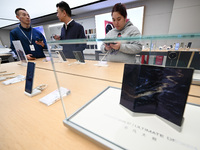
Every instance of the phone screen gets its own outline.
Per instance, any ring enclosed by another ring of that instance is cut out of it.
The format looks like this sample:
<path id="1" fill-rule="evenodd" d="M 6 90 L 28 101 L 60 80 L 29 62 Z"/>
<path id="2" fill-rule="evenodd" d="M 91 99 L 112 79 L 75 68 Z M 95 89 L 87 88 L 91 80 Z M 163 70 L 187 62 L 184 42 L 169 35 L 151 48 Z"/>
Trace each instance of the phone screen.
<path id="1" fill-rule="evenodd" d="M 108 46 L 111 44 L 118 44 L 114 42 L 110 42 L 112 43 L 104 43 Z"/>
<path id="2" fill-rule="evenodd" d="M 65 56 L 63 52 L 61 51 L 56 51 L 57 56 L 59 57 L 60 61 L 67 61 Z"/>
<path id="3" fill-rule="evenodd" d="M 175 50 L 178 50 L 179 48 L 179 43 L 176 43 L 175 48 Z"/>
<path id="4" fill-rule="evenodd" d="M 181 42 L 180 47 L 180 48 L 184 48 L 184 42 Z"/>
<path id="5" fill-rule="evenodd" d="M 36 41 L 40 42 L 43 41 L 43 38 L 36 37 Z"/>
<path id="6" fill-rule="evenodd" d="M 60 55 L 61 56 L 63 61 L 66 61 L 66 58 L 63 52 L 61 51 L 59 51 Z"/>
<path id="7" fill-rule="evenodd" d="M 187 48 L 191 48 L 192 42 L 188 42 Z"/>
<path id="8" fill-rule="evenodd" d="M 73 53 L 77 61 L 85 63 L 83 62 L 85 62 L 83 54 L 82 55 L 81 51 L 73 51 Z"/>
<path id="9" fill-rule="evenodd" d="M 35 63 L 33 62 L 28 62 L 27 71 L 26 75 L 26 79 L 25 90 L 26 92 L 31 94 L 32 92 L 33 83 L 34 75 L 35 67 Z"/>

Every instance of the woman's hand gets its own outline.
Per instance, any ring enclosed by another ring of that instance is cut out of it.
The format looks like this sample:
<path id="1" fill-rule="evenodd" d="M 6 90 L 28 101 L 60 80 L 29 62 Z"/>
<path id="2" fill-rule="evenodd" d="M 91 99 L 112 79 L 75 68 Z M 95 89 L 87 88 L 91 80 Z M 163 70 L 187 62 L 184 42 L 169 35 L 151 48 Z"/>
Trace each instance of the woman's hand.
<path id="1" fill-rule="evenodd" d="M 105 48 L 106 51 L 111 50 L 111 48 L 110 44 L 106 43 L 104 44 Z"/>
<path id="2" fill-rule="evenodd" d="M 121 43 L 122 42 L 114 42 L 116 43 L 111 43 L 110 45 L 111 49 L 118 50 L 120 49 Z"/>

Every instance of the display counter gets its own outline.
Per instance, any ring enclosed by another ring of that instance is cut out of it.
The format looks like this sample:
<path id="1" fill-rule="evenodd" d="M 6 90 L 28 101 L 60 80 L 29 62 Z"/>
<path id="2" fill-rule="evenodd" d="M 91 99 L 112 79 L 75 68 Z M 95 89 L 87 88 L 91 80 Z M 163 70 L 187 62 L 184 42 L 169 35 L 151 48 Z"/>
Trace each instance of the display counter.
<path id="1" fill-rule="evenodd" d="M 33 97 L 29 97 L 24 94 L 25 85 L 25 81 L 24 81 L 10 85 L 6 85 L 0 84 L 0 96 L 1 94 L 0 103 L 0 116 L 1 120 L 0 125 L 0 149 L 5 149 L 3 150 L 12 149 L 19 150 L 24 149 L 28 149 L 32 150 L 39 149 L 44 149 L 53 150 L 57 149 L 61 150 L 70 149 L 74 150 L 80 147 L 83 149 L 103 149 L 97 145 L 78 135 L 64 127 L 62 121 L 65 116 L 63 112 L 62 104 L 60 100 L 50 106 L 47 106 L 39 101 L 39 99 L 52 92 L 57 88 L 55 79 L 53 71 L 37 68 L 36 67 L 35 74 L 34 83 L 34 87 L 35 87 L 41 84 L 47 84 L 47 88 L 40 94 Z M 57 73 L 60 83 L 64 83 L 60 85 L 71 90 L 71 94 L 63 98 L 63 100 L 65 103 L 68 115 L 71 115 L 78 109 L 89 101 L 105 88 L 110 85 L 121 88 L 121 84 L 111 82 L 107 81 L 98 80 L 62 73 Z M 1 65 L 0 70 L 4 70 L 8 72 L 15 72 L 15 75 L 26 75 L 26 67 L 20 65 L 16 62 L 14 63 L 6 63 Z M 37 67 L 37 61 L 36 64 Z"/>
<path id="2" fill-rule="evenodd" d="M 45 65 L 48 66 L 50 62 L 43 62 L 41 58 L 36 61 L 36 66 L 34 84 L 35 87 L 41 84 L 48 84 L 47 88 L 40 94 L 34 97 L 29 97 L 24 94 L 25 81 L 11 85 L 6 85 L 0 84 L 1 103 L 0 108 L 0 116 L 1 120 L 0 127 L 1 149 L 46 149 L 46 148 L 50 150 L 56 148 L 61 149 L 77 149 L 77 147 L 82 147 L 82 149 L 104 149 L 105 147 L 100 146 L 97 144 L 92 142 L 83 136 L 82 136 L 63 126 L 62 121 L 65 116 L 63 112 L 62 104 L 60 100 L 52 105 L 51 106 L 47 106 L 38 100 L 53 91 L 57 88 L 53 70 L 44 68 Z M 87 77 L 80 75 L 76 72 L 72 73 L 68 73 L 63 71 L 64 72 L 57 72 L 59 82 L 61 86 L 71 90 L 71 94 L 63 98 L 66 109 L 66 113 L 70 116 L 95 97 L 102 91 L 109 86 L 121 88 L 121 83 L 100 79 L 97 79 L 89 76 Z M 26 67 L 19 64 L 19 62 L 15 62 L 11 63 L 6 63 L 1 65 L 1 71 L 5 70 L 8 72 L 15 72 L 15 76 L 19 74 L 24 75 L 26 74 Z M 200 99 L 195 96 L 188 96 L 188 102 L 191 103 L 200 104 Z M 199 86 L 192 87 L 190 92 L 197 95 Z M 84 72 L 84 66 L 81 66 L 82 69 Z M 96 61 L 91 61 L 92 65 Z M 62 63 L 57 63 L 60 64 L 62 67 Z M 96 65 L 97 69 L 99 69 Z"/>
<path id="3" fill-rule="evenodd" d="M 2 60 L 1 64 L 2 63 L 13 62 L 13 59 L 12 54 L 2 54 L 1 52 L 0 57 Z"/>
<path id="4" fill-rule="evenodd" d="M 119 147 L 119 149 L 129 149 L 129 146 L 141 149 L 145 147 L 156 149 L 172 149 L 174 144 L 177 148 L 188 149 L 199 149 L 198 145 L 199 133 L 198 127 L 199 122 L 195 117 L 199 114 L 200 96 L 200 86 L 196 85 L 191 85 L 187 101 L 185 115 L 185 121 L 182 127 L 182 132 L 178 131 L 161 119 L 155 116 L 139 116 L 135 117 L 119 104 L 120 89 L 122 85 L 124 67 L 124 63 L 107 62 L 107 66 L 98 66 L 98 61 L 86 60 L 84 64 L 80 64 L 74 59 L 70 59 L 66 62 L 60 62 L 57 58 L 50 61 L 44 61 L 43 57 L 42 59 L 33 60 L 36 64 L 34 83 L 33 88 L 41 84 L 46 84 L 47 88 L 40 94 L 33 97 L 29 97 L 24 94 L 25 85 L 25 81 L 9 85 L 0 84 L 0 116 L 1 120 L 0 125 L 0 148 L 5 150 L 10 149 L 46 149 L 50 150 L 57 149 L 61 150 L 68 149 L 76 149 L 81 147 L 81 149 L 101 149 Z M 47 106 L 38 100 L 57 89 L 58 86 L 66 88 L 72 92 L 69 95 L 49 106 Z M 14 72 L 14 75 L 26 75 L 26 66 L 19 65 L 19 62 L 1 64 L 0 71 Z M 112 86 L 115 90 L 108 91 L 107 95 L 102 95 L 107 88 Z M 105 139 L 115 145 L 116 147 L 113 147 L 101 141 Z M 139 126 L 144 129 L 151 128 L 152 132 L 146 133 L 151 130 L 139 130 Z M 137 132 L 138 136 L 132 138 L 134 132 Z M 110 132 L 114 134 L 114 141 L 111 133 Z M 106 125 L 111 125 L 108 129 Z M 123 129 L 117 130 L 118 127 Z M 128 136 L 123 134 L 131 134 Z M 140 142 L 143 145 L 141 148 Z"/>
<path id="5" fill-rule="evenodd" d="M 137 149 L 171 149 L 175 147 L 175 149 L 200 149 L 197 139 L 199 138 L 198 125 L 193 125 L 196 119 L 194 114 L 200 114 L 199 100 L 200 96 L 198 93 L 200 85 L 191 85 L 185 108 L 185 122 L 178 127 L 173 127 L 173 123 L 171 124 L 165 120 L 165 121 L 152 117 L 148 117 L 144 119 L 141 115 L 138 116 L 128 111 L 119 104 L 121 89 L 114 87 L 109 87 L 99 93 L 85 105 L 84 105 L 79 109 L 74 114 L 70 116 L 65 113 L 66 108 L 64 112 L 66 117 L 63 121 L 64 125 L 78 133 L 101 145 L 105 148 L 116 149 L 131 149 L 135 147 Z M 122 84 L 124 63 L 118 63 L 113 64 L 108 61 L 106 66 L 95 66 L 93 62 L 91 61 L 85 61 L 85 63 L 77 63 L 65 62 L 60 65 L 51 58 L 52 67 L 55 74 L 57 73 L 64 72 L 78 76 L 82 76 L 100 80 L 105 80 L 112 82 L 117 82 Z M 49 41 L 48 44 L 80 44 L 90 42 L 105 43 L 118 41 L 128 43 L 135 41 L 140 41 L 142 44 L 147 42 L 151 45 L 157 41 L 156 45 L 160 45 L 161 42 L 167 44 L 180 41 L 189 42 L 191 48 L 191 42 L 195 47 L 192 48 L 200 48 L 199 42 L 200 34 L 186 34 L 184 35 L 149 36 L 147 36 L 124 38 L 102 39 L 78 40 Z M 192 51 L 186 54 L 189 59 L 180 59 L 183 52 L 181 51 L 175 51 L 171 48 L 172 52 L 176 52 L 176 60 L 175 64 L 170 60 L 170 62 L 166 67 L 179 69 L 179 67 L 191 68 L 193 64 L 197 64 L 194 61 L 196 51 Z M 143 137 L 140 135 L 133 133 L 132 127 L 137 125 L 148 131 L 155 133 L 158 136 L 141 133 Z M 165 67 L 165 64 L 158 64 L 157 62 L 149 63 L 150 58 L 143 58 L 147 60 L 141 61 L 141 64 Z M 152 57 L 153 50 L 152 46 L 149 46 L 150 49 L 147 57 Z M 123 67 L 116 67 L 118 72 L 112 71 L 115 65 L 119 66 L 119 64 Z M 100 73 L 105 71 L 110 74 L 106 74 L 106 79 Z M 180 66 L 180 63 L 188 64 L 185 66 Z M 171 82 L 171 76 L 169 76 L 167 81 Z M 51 55 L 51 50 L 49 49 L 50 57 Z M 103 58 L 106 58 L 106 54 L 104 54 Z M 192 73 L 190 77 L 189 81 L 191 81 Z M 114 76 L 119 76 L 116 80 Z M 134 97 L 134 92 L 130 95 Z M 172 56 L 168 59 L 174 59 Z M 58 87 L 60 86 L 60 82 L 58 82 Z M 194 69 L 198 70 L 198 68 L 193 67 Z M 149 116 L 148 113 L 143 115 Z M 111 69 L 107 67 L 111 65 Z M 131 80 L 134 76 L 130 76 Z M 126 83 L 131 85 L 133 83 Z M 197 104 L 192 105 L 193 102 Z M 198 120 L 196 124 L 200 123 Z M 139 144 L 144 142 L 146 144 Z M 101 67 L 100 71 L 98 67 Z M 190 129 L 191 125 L 193 129 Z M 162 133 L 159 136 L 158 133 Z M 90 64 L 93 64 L 91 67 Z M 145 74 L 144 79 L 145 81 Z"/>

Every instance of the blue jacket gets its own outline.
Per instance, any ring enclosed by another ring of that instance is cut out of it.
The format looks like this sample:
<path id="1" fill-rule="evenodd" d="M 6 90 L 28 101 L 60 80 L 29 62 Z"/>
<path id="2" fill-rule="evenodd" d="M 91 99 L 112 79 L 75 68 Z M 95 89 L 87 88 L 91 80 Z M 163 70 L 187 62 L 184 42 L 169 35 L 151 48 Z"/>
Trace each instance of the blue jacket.
<path id="1" fill-rule="evenodd" d="M 72 20 L 67 27 L 67 31 L 64 24 L 61 30 L 61 40 L 74 39 L 81 39 L 86 38 L 83 26 L 73 20 Z M 81 51 L 83 55 L 83 51 L 86 47 L 86 44 L 64 44 L 62 45 L 63 47 L 63 52 L 66 58 L 73 58 L 73 59 L 75 58 L 73 54 L 73 51 Z"/>
<path id="2" fill-rule="evenodd" d="M 24 49 L 26 55 L 27 54 L 31 54 L 36 58 L 40 58 L 45 57 L 43 50 L 43 49 L 47 49 L 46 41 L 42 33 L 39 31 L 31 27 L 27 29 L 22 27 L 20 24 L 19 27 L 17 27 L 10 32 L 11 49 L 15 52 L 16 55 L 16 51 L 12 42 L 12 41 L 16 40 L 20 40 Z M 35 43 L 35 41 L 38 39 L 43 39 L 43 41 L 45 45 L 44 47 L 41 46 Z M 29 46 L 30 44 L 29 40 L 31 40 L 31 31 L 32 33 L 32 41 L 31 41 L 35 48 L 35 51 L 31 51 Z M 21 31 L 21 30 L 25 33 L 25 36 Z M 27 35 L 28 39 L 26 37 Z M 20 27 L 21 29 L 20 31 Z"/>

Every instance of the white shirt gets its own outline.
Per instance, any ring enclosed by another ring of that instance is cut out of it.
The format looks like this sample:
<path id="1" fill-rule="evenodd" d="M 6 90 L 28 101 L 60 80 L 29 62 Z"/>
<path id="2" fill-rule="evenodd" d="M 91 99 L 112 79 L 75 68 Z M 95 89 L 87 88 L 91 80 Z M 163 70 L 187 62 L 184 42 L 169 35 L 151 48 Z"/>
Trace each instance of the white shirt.
<path id="1" fill-rule="evenodd" d="M 73 20 L 72 18 L 67 24 L 67 26 L 65 23 L 65 27 L 67 31 L 67 27 Z"/>

